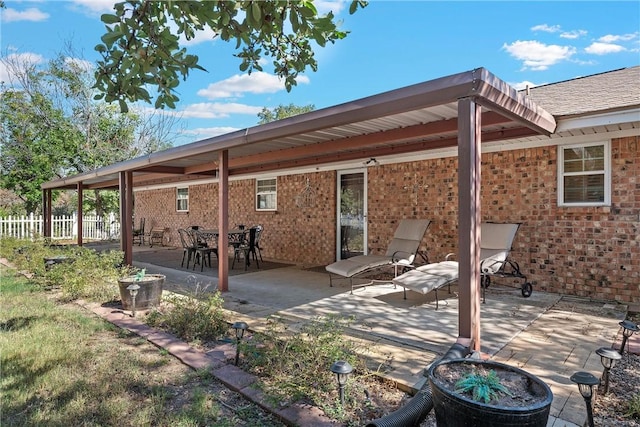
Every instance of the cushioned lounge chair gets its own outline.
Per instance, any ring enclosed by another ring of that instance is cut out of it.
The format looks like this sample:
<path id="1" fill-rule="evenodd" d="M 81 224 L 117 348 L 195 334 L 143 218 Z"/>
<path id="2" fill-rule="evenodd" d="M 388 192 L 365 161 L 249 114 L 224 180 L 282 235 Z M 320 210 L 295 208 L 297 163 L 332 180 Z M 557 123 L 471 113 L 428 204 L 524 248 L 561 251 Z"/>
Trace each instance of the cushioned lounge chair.
<path id="1" fill-rule="evenodd" d="M 419 248 L 420 243 L 431 221 L 420 219 L 402 219 L 399 224 L 385 254 L 381 255 L 361 255 L 341 260 L 326 266 L 326 270 L 329 274 L 331 287 L 334 279 L 349 279 L 352 293 L 355 286 L 366 286 L 377 281 L 375 279 L 364 284 L 354 285 L 353 279 L 357 277 L 384 267 L 394 266 L 396 276 L 399 269 L 411 268 Z M 390 282 L 386 279 L 385 284 Z"/>
<path id="2" fill-rule="evenodd" d="M 532 286 L 520 271 L 519 266 L 516 262 L 508 259 L 514 237 L 520 224 L 502 224 L 485 222 L 481 224 L 480 267 L 481 275 L 482 298 L 485 302 L 485 289 L 490 285 L 490 276 L 511 277 L 519 278 L 525 280 L 521 290 L 524 297 L 529 297 L 532 292 Z M 406 289 L 424 294 L 434 291 L 436 300 L 436 310 L 438 306 L 437 290 L 445 286 L 449 286 L 458 280 L 459 274 L 459 265 L 457 261 L 446 260 L 441 262 L 423 265 L 400 275 L 392 280 L 393 285 L 404 287 L 404 296 L 406 300 Z"/>

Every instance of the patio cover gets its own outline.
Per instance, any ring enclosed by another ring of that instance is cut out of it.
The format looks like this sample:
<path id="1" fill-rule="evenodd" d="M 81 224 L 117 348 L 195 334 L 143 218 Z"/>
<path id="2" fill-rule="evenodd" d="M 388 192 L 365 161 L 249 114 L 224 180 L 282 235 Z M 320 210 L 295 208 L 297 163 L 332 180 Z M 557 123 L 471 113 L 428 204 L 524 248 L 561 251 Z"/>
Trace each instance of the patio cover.
<path id="1" fill-rule="evenodd" d="M 418 152 L 457 145 L 459 158 L 459 188 L 460 338 L 474 349 L 480 348 L 479 311 L 479 290 L 480 158 L 480 143 L 554 133 L 556 123 L 553 116 L 483 67 L 353 101 L 154 153 L 84 173 L 44 183 L 45 235 L 50 235 L 51 191 L 55 189 L 76 189 L 82 195 L 82 190 L 100 188 L 119 189 L 121 196 L 122 249 L 129 264 L 132 260 L 132 230 L 133 187 L 179 183 L 214 177 L 219 181 L 219 216 L 218 227 L 224 237 L 228 228 L 228 176 L 245 176 L 270 171 L 281 171 L 318 165 L 337 164 L 344 161 Z M 222 256 L 219 261 L 219 290 L 228 291 L 228 259 Z"/>

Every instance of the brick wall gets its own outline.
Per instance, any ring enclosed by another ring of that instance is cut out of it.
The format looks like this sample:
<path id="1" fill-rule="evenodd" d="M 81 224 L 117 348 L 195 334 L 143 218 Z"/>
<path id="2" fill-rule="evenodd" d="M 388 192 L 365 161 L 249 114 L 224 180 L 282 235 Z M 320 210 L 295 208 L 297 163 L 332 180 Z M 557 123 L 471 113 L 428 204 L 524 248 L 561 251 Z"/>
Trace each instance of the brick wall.
<path id="1" fill-rule="evenodd" d="M 547 147 L 487 153 L 482 156 L 482 218 L 486 221 L 522 223 L 514 242 L 512 257 L 534 285 L 534 289 L 623 302 L 640 303 L 640 137 L 631 137 L 612 140 L 612 207 L 562 208 L 557 206 L 557 147 Z M 457 252 L 457 157 L 368 167 L 368 245 L 371 253 L 384 253 L 400 218 L 427 218 L 433 220 L 421 245 L 432 261 L 442 260 L 448 252 Z M 335 226 L 336 172 L 278 176 L 278 210 L 274 212 L 256 212 L 254 208 L 254 179 L 230 182 L 229 223 L 261 224 L 265 227 L 263 256 L 308 265 L 321 265 L 334 261 L 335 251 Z M 175 189 L 135 192 L 136 214 L 150 218 L 154 224 L 172 228 L 174 242 L 178 243 L 176 229 L 195 224 L 215 228 L 217 220 L 217 185 L 190 186 L 190 213 L 175 213 Z M 315 205 L 302 208 L 296 207 L 296 197 L 304 190 L 307 178 L 315 193 Z"/>

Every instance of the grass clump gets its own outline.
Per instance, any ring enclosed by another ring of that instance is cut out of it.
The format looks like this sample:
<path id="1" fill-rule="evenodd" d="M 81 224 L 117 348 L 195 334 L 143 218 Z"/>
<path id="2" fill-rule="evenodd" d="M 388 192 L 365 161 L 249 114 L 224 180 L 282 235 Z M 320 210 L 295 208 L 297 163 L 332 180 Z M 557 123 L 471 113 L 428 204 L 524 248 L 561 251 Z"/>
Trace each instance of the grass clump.
<path id="1" fill-rule="evenodd" d="M 472 372 L 467 374 L 455 383 L 455 391 L 459 393 L 470 393 L 475 401 L 489 403 L 490 401 L 499 397 L 499 393 L 503 393 L 509 396 L 512 396 L 511 392 L 500 382 L 500 379 L 494 370 L 490 370 L 485 375 L 477 372 Z"/>
<path id="2" fill-rule="evenodd" d="M 628 408 L 625 414 L 625 416 L 635 419 L 640 419 L 640 394 L 637 394 L 632 397 L 628 403 Z"/>

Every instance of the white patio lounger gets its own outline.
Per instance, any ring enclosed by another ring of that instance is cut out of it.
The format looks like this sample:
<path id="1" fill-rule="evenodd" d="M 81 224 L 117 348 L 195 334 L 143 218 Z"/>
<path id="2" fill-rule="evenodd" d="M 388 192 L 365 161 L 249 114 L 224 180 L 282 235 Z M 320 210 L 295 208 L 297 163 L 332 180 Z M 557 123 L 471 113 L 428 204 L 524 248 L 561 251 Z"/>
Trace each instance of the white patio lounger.
<path id="1" fill-rule="evenodd" d="M 355 286 L 366 286 L 378 281 L 373 280 L 365 284 L 353 285 L 353 278 L 376 269 L 388 266 L 394 266 L 397 274 L 398 267 L 412 267 L 422 239 L 430 223 L 430 220 L 416 219 L 402 219 L 399 224 L 390 243 L 385 255 L 361 255 L 341 260 L 326 266 L 326 269 L 330 277 L 330 286 L 333 286 L 333 281 L 334 277 L 342 279 L 350 279 L 351 291 L 352 293 Z M 386 279 L 385 284 L 390 282 Z"/>
<path id="2" fill-rule="evenodd" d="M 485 222 L 481 224 L 481 249 L 480 253 L 481 265 L 481 281 L 483 303 L 485 299 L 485 289 L 489 286 L 491 275 L 520 278 L 525 280 L 521 289 L 523 297 L 529 297 L 532 292 L 532 286 L 520 271 L 517 263 L 508 259 L 512 243 L 520 224 L 502 224 Z M 424 265 L 410 271 L 406 272 L 392 280 L 393 285 L 403 286 L 405 300 L 407 289 L 424 294 L 434 291 L 436 299 L 436 311 L 438 307 L 438 301 L 437 290 L 457 281 L 459 274 L 459 265 L 457 261 L 446 260 L 441 262 Z"/>

